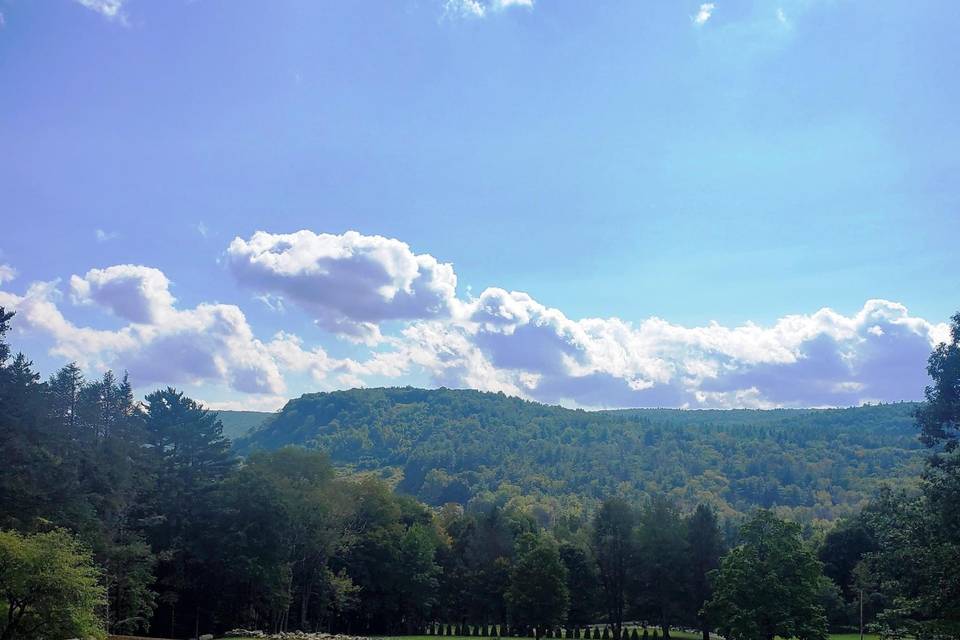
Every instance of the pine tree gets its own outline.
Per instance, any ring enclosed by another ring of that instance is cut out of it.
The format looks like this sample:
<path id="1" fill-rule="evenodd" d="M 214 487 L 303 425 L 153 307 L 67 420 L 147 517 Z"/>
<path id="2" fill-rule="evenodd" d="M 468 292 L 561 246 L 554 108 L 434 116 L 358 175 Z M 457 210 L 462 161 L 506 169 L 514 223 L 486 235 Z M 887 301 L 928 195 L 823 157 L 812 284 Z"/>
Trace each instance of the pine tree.
<path id="1" fill-rule="evenodd" d="M 703 640 L 709 640 L 710 624 L 703 610 L 704 605 L 713 594 L 707 575 L 719 566 L 719 561 L 724 549 L 716 515 L 708 505 L 700 504 L 687 521 L 687 547 L 689 554 L 689 572 L 686 591 L 690 600 L 690 609 L 697 612 Z"/>

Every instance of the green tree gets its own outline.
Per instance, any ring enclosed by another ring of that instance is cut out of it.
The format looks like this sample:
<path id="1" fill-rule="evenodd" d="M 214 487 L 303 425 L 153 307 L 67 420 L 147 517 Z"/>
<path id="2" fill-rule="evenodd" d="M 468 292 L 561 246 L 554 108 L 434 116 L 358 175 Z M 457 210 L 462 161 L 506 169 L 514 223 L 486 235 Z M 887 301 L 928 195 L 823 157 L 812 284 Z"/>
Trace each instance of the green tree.
<path id="1" fill-rule="evenodd" d="M 557 543 L 548 535 L 527 533 L 521 537 L 519 554 L 510 576 L 510 585 L 506 595 L 511 618 L 515 624 L 521 622 L 534 626 L 536 637 L 540 638 L 545 629 L 551 629 L 563 623 L 567 613 L 570 597 L 567 587 L 567 571 L 561 559 Z"/>
<path id="2" fill-rule="evenodd" d="M 636 553 L 635 527 L 636 517 L 632 508 L 624 499 L 612 498 L 604 501 L 594 516 L 591 537 L 591 547 L 598 567 L 603 599 L 609 622 L 613 626 L 615 638 L 620 638 L 623 621 L 629 570 L 634 561 Z"/>
<path id="3" fill-rule="evenodd" d="M 568 627 L 577 627 L 586 625 L 595 620 L 599 597 L 599 582 L 596 563 L 590 555 L 589 550 L 578 544 L 566 542 L 561 544 L 559 550 L 561 558 L 567 570 L 568 579 L 567 583 L 568 592 L 572 595 L 566 622 Z"/>
<path id="4" fill-rule="evenodd" d="M 960 436 L 960 312 L 951 317 L 951 342 L 938 344 L 928 359 L 927 371 L 933 382 L 925 391 L 925 401 L 915 413 L 920 432 L 920 439 L 930 448 L 941 444 L 948 453 L 957 447 Z"/>
<path id="5" fill-rule="evenodd" d="M 0 602 L 3 608 L 0 618 L 0 640 L 23 640 L 53 638 L 105 638 L 104 625 L 97 612 L 106 602 L 103 588 L 100 584 L 100 574 L 90 553 L 72 536 L 63 529 L 27 535 L 12 531 L 0 531 Z"/>
<path id="6" fill-rule="evenodd" d="M 200 547 L 202 541 L 209 539 L 207 517 L 216 508 L 212 503 L 217 490 L 236 464 L 236 459 L 230 450 L 230 442 L 222 436 L 222 425 L 216 415 L 172 387 L 156 391 L 146 396 L 145 419 L 147 453 L 156 475 L 155 487 L 148 499 L 150 512 L 160 516 L 148 532 L 150 541 L 160 559 L 158 566 L 158 584 L 161 590 L 159 599 L 169 615 L 163 628 L 171 637 L 195 631 L 204 612 L 202 605 L 212 600 L 209 595 L 217 586 L 205 584 L 204 558 L 209 556 L 211 551 Z M 178 608 L 183 615 L 177 618 Z"/>
<path id="7" fill-rule="evenodd" d="M 644 614 L 659 624 L 665 640 L 670 640 L 670 625 L 679 617 L 684 600 L 689 556 L 685 524 L 674 504 L 661 495 L 652 499 L 641 512 L 637 532 L 637 544 L 632 588 L 636 591 L 635 600 Z"/>
<path id="8" fill-rule="evenodd" d="M 723 542 L 716 514 L 708 505 L 700 504 L 692 515 L 686 521 L 687 548 L 689 556 L 687 592 L 701 630 L 703 640 L 709 640 L 711 622 L 702 607 L 712 596 L 712 590 L 708 576 L 710 572 L 718 568 L 720 559 L 723 553 Z"/>
<path id="9" fill-rule="evenodd" d="M 876 551 L 866 554 L 857 571 L 858 576 L 868 576 L 867 584 L 877 584 L 883 609 L 877 615 L 878 624 L 885 634 L 895 636 L 904 635 L 950 637 L 960 636 L 960 560 L 960 450 L 958 443 L 960 423 L 960 313 L 951 318 L 951 341 L 937 346 L 929 358 L 927 370 L 934 383 L 926 388 L 926 402 L 915 412 L 921 440 L 934 452 L 929 458 L 921 487 L 922 494 L 915 499 L 885 490 L 864 510 L 863 518 L 876 542 Z"/>
<path id="10" fill-rule="evenodd" d="M 707 613 L 720 633 L 732 640 L 772 640 L 777 636 L 802 640 L 825 640 L 827 633 L 825 612 L 819 602 L 824 578 L 819 560 L 804 546 L 799 525 L 779 520 L 770 510 L 759 510 L 741 529 L 741 544 L 724 556 L 718 569 L 711 574 L 714 590 L 713 596 L 706 606 Z"/>

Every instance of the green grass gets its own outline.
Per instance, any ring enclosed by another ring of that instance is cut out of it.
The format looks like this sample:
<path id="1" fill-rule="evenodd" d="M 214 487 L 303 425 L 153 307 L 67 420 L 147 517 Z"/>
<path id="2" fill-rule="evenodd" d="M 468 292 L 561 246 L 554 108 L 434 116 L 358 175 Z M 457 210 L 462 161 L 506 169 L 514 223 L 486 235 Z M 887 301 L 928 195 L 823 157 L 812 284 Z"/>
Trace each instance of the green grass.
<path id="1" fill-rule="evenodd" d="M 378 636 L 376 640 L 438 640 L 442 638 L 444 640 L 477 640 L 478 636 L 436 636 L 414 635 L 412 636 Z M 671 639 L 684 640 L 700 640 L 701 635 L 697 634 L 674 630 L 670 630 Z M 531 640 L 528 636 L 521 636 L 516 640 Z M 653 629 L 651 626 L 649 630 L 651 640 Z M 489 640 L 494 637 L 482 636 Z M 511 640 L 514 636 L 510 636 L 507 640 Z M 638 628 L 638 631 L 642 633 L 642 629 Z M 497 636 L 495 640 L 501 640 Z M 550 640 L 542 638 L 541 640 Z M 631 626 L 628 630 L 632 629 Z"/>
<path id="2" fill-rule="evenodd" d="M 475 640 L 475 636 L 422 636 L 379 636 L 377 640 L 434 640 L 438 638 L 443 638 L 446 640 Z M 699 640 L 700 635 L 692 633 L 680 631 L 671 631 L 671 637 L 680 640 Z M 854 633 L 852 634 L 830 634 L 830 640 L 860 640 L 859 634 Z M 864 634 L 864 640 L 879 640 L 878 634 Z M 219 640 L 241 640 L 243 639 L 227 637 Z"/>

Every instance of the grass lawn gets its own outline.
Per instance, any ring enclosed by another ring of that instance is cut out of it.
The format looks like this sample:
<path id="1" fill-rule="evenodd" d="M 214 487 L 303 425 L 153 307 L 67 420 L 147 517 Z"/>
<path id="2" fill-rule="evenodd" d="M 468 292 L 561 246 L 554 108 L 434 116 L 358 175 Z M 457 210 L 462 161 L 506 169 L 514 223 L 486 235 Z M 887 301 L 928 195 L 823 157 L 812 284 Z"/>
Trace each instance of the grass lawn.
<path id="1" fill-rule="evenodd" d="M 377 640 L 436 640 L 439 638 L 446 640 L 478 640 L 473 636 L 380 636 Z M 689 633 L 685 631 L 670 631 L 670 637 L 679 640 L 700 640 L 700 633 Z M 830 640 L 860 640 L 860 633 L 830 633 Z M 880 640 L 880 636 L 874 633 L 865 633 L 862 640 Z M 652 627 L 649 633 L 653 633 Z"/>
<path id="2" fill-rule="evenodd" d="M 385 636 L 380 636 L 376 640 L 436 640 L 439 638 L 446 640 L 476 640 L 475 636 L 399 636 L 395 637 Z M 679 631 L 671 631 L 671 637 L 680 640 L 699 640 L 701 635 Z M 860 640 L 859 634 L 854 633 L 852 634 L 830 634 L 830 640 Z M 864 640 L 879 640 L 878 634 L 864 634 Z M 249 640 L 228 637 L 219 640 Z"/>

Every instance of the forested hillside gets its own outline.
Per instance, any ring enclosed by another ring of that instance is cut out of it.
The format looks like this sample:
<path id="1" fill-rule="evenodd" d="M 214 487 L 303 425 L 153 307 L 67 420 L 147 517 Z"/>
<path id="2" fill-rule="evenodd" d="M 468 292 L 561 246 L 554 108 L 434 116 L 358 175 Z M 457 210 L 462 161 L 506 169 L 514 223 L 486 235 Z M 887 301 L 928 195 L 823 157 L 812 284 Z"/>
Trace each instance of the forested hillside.
<path id="1" fill-rule="evenodd" d="M 282 411 L 236 445 L 240 451 L 271 450 L 290 444 L 324 449 L 337 465 L 360 471 L 378 470 L 397 481 L 399 489 L 435 506 L 448 502 L 520 502 L 546 524 L 590 506 L 600 498 L 616 494 L 633 501 L 664 493 L 686 508 L 707 501 L 727 515 L 745 514 L 755 506 L 776 507 L 782 514 L 802 523 L 833 519 L 856 511 L 881 483 L 911 485 L 919 475 L 923 459 L 912 416 L 915 405 L 908 403 L 833 410 L 715 411 L 643 410 L 592 412 L 549 406 L 491 393 L 444 389 L 386 388 L 310 394 L 289 402 Z"/>

